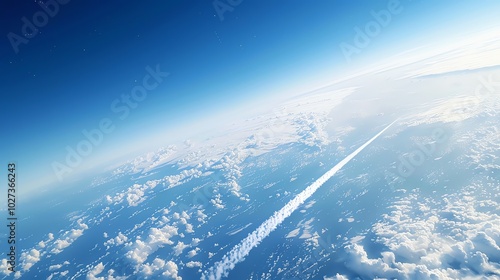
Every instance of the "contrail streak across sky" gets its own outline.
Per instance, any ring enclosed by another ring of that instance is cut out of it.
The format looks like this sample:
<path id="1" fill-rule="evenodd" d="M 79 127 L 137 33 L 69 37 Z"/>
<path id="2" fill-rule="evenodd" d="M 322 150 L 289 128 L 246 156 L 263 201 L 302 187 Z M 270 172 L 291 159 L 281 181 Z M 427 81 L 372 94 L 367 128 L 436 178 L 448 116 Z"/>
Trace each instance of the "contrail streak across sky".
<path id="1" fill-rule="evenodd" d="M 216 280 L 226 277 L 236 264 L 242 262 L 252 249 L 259 245 L 261 241 L 269 235 L 273 231 L 302 204 L 317 191 L 320 187 L 340 170 L 344 166 L 394 124 L 396 120 L 360 147 L 337 164 L 285 205 L 284 207 L 277 211 L 244 239 L 229 252 L 218 262 L 211 268 L 202 275 L 201 279 Z"/>

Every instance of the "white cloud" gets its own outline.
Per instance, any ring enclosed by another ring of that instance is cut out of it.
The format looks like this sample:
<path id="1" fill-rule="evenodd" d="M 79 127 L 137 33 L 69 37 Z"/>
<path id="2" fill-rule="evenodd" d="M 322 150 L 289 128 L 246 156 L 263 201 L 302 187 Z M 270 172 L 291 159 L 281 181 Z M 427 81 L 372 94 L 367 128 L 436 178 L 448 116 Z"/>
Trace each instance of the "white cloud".
<path id="1" fill-rule="evenodd" d="M 201 267 L 202 265 L 202 263 L 200 262 L 191 261 L 187 263 L 186 262 L 186 267 L 190 268 Z"/>
<path id="2" fill-rule="evenodd" d="M 197 217 L 198 221 L 203 223 L 208 216 L 203 212 L 205 210 L 203 209 L 201 210 L 197 210 Z"/>
<path id="3" fill-rule="evenodd" d="M 172 261 L 168 261 L 165 266 L 165 270 L 162 275 L 178 280 L 182 280 L 183 279 L 179 276 L 178 275 L 178 269 L 177 265 L 173 262 Z"/>
<path id="4" fill-rule="evenodd" d="M 21 255 L 20 259 L 21 259 L 23 264 L 22 266 L 23 270 L 28 270 L 35 264 L 39 261 L 41 256 L 40 251 L 39 251 L 36 249 L 32 249 L 28 252 L 25 252 L 21 253 Z"/>
<path id="5" fill-rule="evenodd" d="M 117 236 L 114 238 L 108 240 L 103 244 L 109 248 L 112 245 L 121 245 L 128 241 L 128 237 L 123 234 L 120 231 Z"/>
<path id="6" fill-rule="evenodd" d="M 346 265 L 355 274 L 365 278 L 382 277 L 404 279 L 461 279 L 478 277 L 482 275 L 500 275 L 500 205 L 498 200 L 484 199 L 478 199 L 473 195 L 480 192 L 481 186 L 474 186 L 462 192 L 443 196 L 440 200 L 426 199 L 419 199 L 419 192 L 414 192 L 394 204 L 391 213 L 385 215 L 383 220 L 373 226 L 373 231 L 377 237 L 377 241 L 387 247 L 388 251 L 381 252 L 379 258 L 369 258 L 364 246 L 354 243 L 346 247 L 348 258 Z"/>
<path id="7" fill-rule="evenodd" d="M 50 252 L 54 254 L 58 254 L 62 252 L 65 248 L 69 247 L 73 242 L 81 236 L 83 235 L 83 233 L 88 227 L 83 221 L 83 219 L 79 219 L 77 222 L 78 226 L 78 228 L 67 231 L 58 239 L 53 242 L 54 245 Z"/>
<path id="8" fill-rule="evenodd" d="M 154 276 L 160 274 L 170 279 L 181 280 L 183 279 L 178 275 L 178 266 L 174 262 L 170 261 L 165 262 L 163 259 L 155 258 L 151 264 L 146 263 L 141 265 L 138 271 L 145 276 L 149 277 L 150 276 Z"/>
<path id="9" fill-rule="evenodd" d="M 12 272 L 7 269 L 11 266 L 6 262 L 9 260 L 5 259 L 2 259 L 0 262 L 0 272 L 4 274 L 4 275 L 8 275 Z"/>
<path id="10" fill-rule="evenodd" d="M 219 209 L 223 209 L 225 207 L 221 198 L 221 196 L 222 195 L 218 194 L 214 197 L 216 198 L 211 199 L 210 201 L 215 207 Z"/>
<path id="11" fill-rule="evenodd" d="M 174 247 L 174 253 L 176 256 L 180 255 L 185 248 L 189 247 L 190 246 L 183 243 L 184 242 L 179 241 Z"/>
<path id="12" fill-rule="evenodd" d="M 123 191 L 117 193 L 113 196 L 107 195 L 104 199 L 110 204 L 117 204 L 125 202 L 131 207 L 137 206 L 146 200 L 147 197 L 146 194 L 161 184 L 166 188 L 172 188 L 179 185 L 189 181 L 195 178 L 202 176 L 202 172 L 195 168 L 184 170 L 176 175 L 170 175 L 158 180 L 150 180 L 143 184 L 134 184 L 130 187 Z"/>
<path id="13" fill-rule="evenodd" d="M 149 234 L 146 240 L 142 241 L 138 237 L 135 242 L 131 243 L 126 247 L 129 247 L 129 251 L 125 254 L 127 258 L 133 261 L 137 264 L 141 264 L 144 263 L 149 255 L 157 250 L 161 246 L 165 244 L 169 245 L 173 245 L 174 242 L 169 239 L 174 236 L 178 235 L 178 230 L 175 226 L 166 225 L 161 228 L 152 228 L 149 230 Z"/>
<path id="14" fill-rule="evenodd" d="M 193 238 L 191 244 L 193 246 L 197 246 L 202 240 L 203 239 L 197 238 Z"/>
<path id="15" fill-rule="evenodd" d="M 86 278 L 88 280 L 105 279 L 103 278 L 99 278 L 95 277 L 102 273 L 105 267 L 101 261 L 100 263 L 93 267 L 93 269 L 88 272 Z"/>
<path id="16" fill-rule="evenodd" d="M 49 266 L 49 271 L 59 270 L 61 268 L 65 265 L 71 264 L 67 261 L 66 261 L 61 264 L 53 265 Z"/>
<path id="17" fill-rule="evenodd" d="M 200 250 L 199 248 L 196 248 L 188 252 L 187 256 L 190 258 L 191 258 L 197 255 Z"/>
<path id="18" fill-rule="evenodd" d="M 325 275 L 324 280 L 347 280 L 349 279 L 345 276 L 340 274 L 337 274 L 333 277 L 326 277 Z"/>
<path id="19" fill-rule="evenodd" d="M 38 245 L 28 250 L 24 250 L 19 257 L 20 266 L 22 270 L 26 271 L 32 268 L 35 264 L 39 262 L 46 253 L 46 246 L 53 246 L 52 242 L 54 239 L 54 235 L 51 233 L 49 233 L 47 239 L 41 241 L 36 244 Z M 8 276 L 11 272 L 8 269 L 9 266 L 6 259 L 2 259 L 0 262 L 0 272 Z M 21 271 L 19 270 L 13 275 L 16 279 L 21 277 Z M 81 219 L 77 223 L 82 224 Z"/>

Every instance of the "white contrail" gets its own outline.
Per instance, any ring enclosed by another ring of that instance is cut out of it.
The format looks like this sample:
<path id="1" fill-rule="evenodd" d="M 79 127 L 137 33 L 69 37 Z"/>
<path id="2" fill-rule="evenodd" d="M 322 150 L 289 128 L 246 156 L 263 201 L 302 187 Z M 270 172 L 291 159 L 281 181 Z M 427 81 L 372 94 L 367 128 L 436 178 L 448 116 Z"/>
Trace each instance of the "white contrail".
<path id="1" fill-rule="evenodd" d="M 217 280 L 227 276 L 237 263 L 241 262 L 249 253 L 255 247 L 274 230 L 302 204 L 310 197 L 328 180 L 338 171 L 364 149 L 394 124 L 398 120 L 396 120 L 340 162 L 291 200 L 284 207 L 277 211 L 268 219 L 244 239 L 222 258 L 222 260 L 218 262 L 211 268 L 202 275 L 201 279 Z"/>

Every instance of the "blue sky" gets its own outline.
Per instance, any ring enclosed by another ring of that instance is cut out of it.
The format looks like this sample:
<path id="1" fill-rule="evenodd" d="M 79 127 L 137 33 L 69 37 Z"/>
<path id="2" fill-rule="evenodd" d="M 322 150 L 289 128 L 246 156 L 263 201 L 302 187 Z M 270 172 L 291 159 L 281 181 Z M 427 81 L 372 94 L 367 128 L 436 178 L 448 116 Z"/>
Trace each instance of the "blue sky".
<path id="1" fill-rule="evenodd" d="M 374 18 L 370 12 L 385 9 L 390 1 L 257 1 L 244 0 L 232 10 L 224 13 L 224 20 L 220 19 L 211 1 L 72 1 L 59 7 L 59 11 L 25 44 L 19 44 L 17 54 L 6 36 L 10 31 L 22 37 L 22 16 L 31 19 L 41 8 L 37 2 L 4 1 L 3 14 L 0 20 L 3 37 L 0 47 L 2 55 L 0 73 L 3 79 L 0 85 L 3 141 L 0 149 L 1 159 L 17 161 L 23 171 L 26 189 L 33 189 L 56 179 L 51 164 L 55 161 L 64 162 L 67 146 L 74 147 L 83 139 L 82 130 L 96 129 L 103 118 L 110 118 L 116 127 L 84 161 L 81 168 L 96 165 L 136 150 L 153 150 L 160 144 L 182 139 L 188 129 L 203 121 L 233 111 L 238 107 L 273 95 L 283 96 L 299 89 L 312 89 L 370 64 L 375 64 L 383 58 L 412 47 L 453 37 L 478 29 L 496 19 L 499 4 L 495 1 L 485 1 L 479 5 L 471 1 L 399 1 L 403 12 L 392 16 L 391 20 L 360 54 L 347 61 L 339 47 L 342 42 L 352 43 L 356 26 L 363 27 Z M 142 83 L 146 66 L 156 67 L 170 73 L 123 121 L 109 108 L 113 101 Z"/>

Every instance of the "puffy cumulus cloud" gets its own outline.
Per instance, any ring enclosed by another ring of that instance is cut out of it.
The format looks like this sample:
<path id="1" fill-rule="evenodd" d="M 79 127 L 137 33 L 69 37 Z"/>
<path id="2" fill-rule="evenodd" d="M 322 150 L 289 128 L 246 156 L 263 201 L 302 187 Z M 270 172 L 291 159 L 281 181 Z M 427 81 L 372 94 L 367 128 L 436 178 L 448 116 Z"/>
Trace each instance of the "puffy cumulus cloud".
<path id="1" fill-rule="evenodd" d="M 454 279 L 477 278 L 486 275 L 500 277 L 500 204 L 495 197 L 499 189 L 491 190 L 494 194 L 481 199 L 474 194 L 480 192 L 481 186 L 476 185 L 458 193 L 443 196 L 439 199 L 419 198 L 419 192 L 415 191 L 394 204 L 389 214 L 384 215 L 383 220 L 373 226 L 372 230 L 377 237 L 377 241 L 390 250 L 381 252 L 379 258 L 370 258 L 365 247 L 356 243 L 352 243 L 346 246 L 348 260 L 345 265 L 355 274 L 363 278 L 371 279 L 378 277 L 404 279 Z"/>
<path id="2" fill-rule="evenodd" d="M 49 233 L 47 239 L 48 240 L 43 240 L 38 243 L 38 247 L 42 249 L 46 247 L 46 246 L 51 243 L 50 242 L 54 240 L 54 236 L 53 233 Z"/>
<path id="3" fill-rule="evenodd" d="M 39 251 L 36 249 L 32 249 L 28 252 L 25 252 L 21 253 L 21 255 L 20 259 L 21 259 L 23 264 L 22 265 L 23 270 L 29 270 L 33 265 L 39 261 L 40 261 L 41 257 L 40 251 Z"/>
<path id="4" fill-rule="evenodd" d="M 105 272 L 104 274 L 105 265 L 101 262 L 100 263 L 96 265 L 89 270 L 86 275 L 86 279 L 89 280 L 124 280 L 128 278 L 129 277 L 123 276 L 117 276 L 115 275 L 115 271 L 113 269 L 109 269 L 106 274 Z M 60 275 L 64 276 L 62 273 Z"/>
<path id="5" fill-rule="evenodd" d="M 176 244 L 178 245 L 175 245 L 173 249 L 174 249 L 174 254 L 177 256 L 181 254 L 183 250 L 187 248 L 188 247 L 190 246 L 185 244 L 184 243 L 180 241 Z"/>
<path id="6" fill-rule="evenodd" d="M 141 189 L 134 189 L 129 193 L 127 193 L 126 198 L 126 200 L 130 207 L 131 206 L 136 206 L 142 202 L 147 198 L 144 194 L 144 191 Z"/>
<path id="7" fill-rule="evenodd" d="M 108 240 L 105 242 L 104 243 L 105 247 L 106 245 L 108 250 L 111 247 L 109 246 L 117 245 L 121 245 L 128 241 L 128 237 L 123 234 L 124 233 L 119 232 L 117 236 Z"/>
<path id="8" fill-rule="evenodd" d="M 172 215 L 173 218 L 177 220 L 181 220 L 182 223 L 185 224 L 187 219 L 188 221 L 191 218 L 189 214 L 185 211 L 183 211 L 180 213 L 174 212 Z"/>
<path id="9" fill-rule="evenodd" d="M 51 251 L 51 253 L 58 254 L 63 251 L 66 247 L 70 246 L 72 244 L 66 239 L 59 239 L 54 242 L 55 246 L 54 247 Z"/>
<path id="10" fill-rule="evenodd" d="M 106 196 L 106 199 L 108 203 L 112 203 L 116 204 L 125 201 L 130 205 L 128 206 L 136 206 L 143 202 L 146 198 L 145 196 L 145 192 L 149 189 L 149 185 L 147 184 L 142 185 L 138 184 L 134 184 L 126 190 L 122 192 L 118 193 L 113 197 L 109 196 L 110 195 Z"/>
<path id="11" fill-rule="evenodd" d="M 154 248 L 150 247 L 149 244 L 139 239 L 137 239 L 133 244 L 133 249 L 128 251 L 125 255 L 127 258 L 139 264 L 145 262 L 150 253 L 154 252 Z"/>
<path id="12" fill-rule="evenodd" d="M 5 275 L 9 275 L 11 273 L 13 273 L 7 269 L 10 267 L 10 266 L 7 259 L 2 259 L 0 262 L 0 272 Z"/>
<path id="13" fill-rule="evenodd" d="M 165 266 L 164 272 L 161 274 L 164 276 L 170 277 L 170 278 L 178 280 L 182 280 L 183 279 L 179 276 L 178 275 L 178 269 L 177 265 L 173 262 L 172 261 L 168 261 Z"/>
<path id="14" fill-rule="evenodd" d="M 241 192 L 241 188 L 238 183 L 238 182 L 242 175 L 242 169 L 241 164 L 251 155 L 245 143 L 240 146 L 228 152 L 220 158 L 220 160 L 212 165 L 212 169 L 220 170 L 223 175 L 223 179 L 221 178 L 216 178 L 218 184 L 226 187 L 230 190 L 232 194 L 241 199 L 245 200 L 247 198 Z"/>
<path id="15" fill-rule="evenodd" d="M 115 270 L 111 269 L 108 272 L 108 280 L 125 280 L 130 278 L 127 276 L 115 276 L 114 273 L 115 275 Z"/>
<path id="16" fill-rule="evenodd" d="M 156 257 L 151 264 L 147 263 L 141 265 L 138 272 L 147 277 L 161 275 L 169 279 L 182 280 L 182 279 L 178 274 L 178 265 L 171 261 L 165 261 Z"/>
<path id="17" fill-rule="evenodd" d="M 316 113 L 308 113 L 303 115 L 295 121 L 297 128 L 297 133 L 300 137 L 299 142 L 311 147 L 321 147 L 329 144 L 330 142 L 328 134 L 325 129 L 328 123 L 326 116 L 320 115 Z"/>
<path id="18" fill-rule="evenodd" d="M 117 193 L 113 196 L 107 195 L 104 199 L 110 204 L 118 204 L 126 202 L 131 208 L 137 206 L 146 200 L 147 197 L 146 194 L 161 184 L 166 188 L 171 188 L 180 185 L 189 181 L 195 178 L 201 177 L 203 173 L 195 168 L 194 168 L 181 171 L 180 174 L 174 175 L 170 175 L 158 180 L 150 180 L 143 184 L 135 184 L 123 191 Z"/>
<path id="19" fill-rule="evenodd" d="M 194 230 L 192 225 L 188 223 L 185 224 L 186 228 L 186 233 L 194 233 Z"/>
<path id="20" fill-rule="evenodd" d="M 209 217 L 204 213 L 204 209 L 200 210 L 197 210 L 197 215 L 196 213 L 197 219 L 198 221 L 204 223 L 206 218 Z"/>
<path id="21" fill-rule="evenodd" d="M 203 175 L 202 171 L 198 170 L 198 168 L 192 168 L 190 169 L 186 169 L 180 172 L 180 174 L 174 175 L 170 175 L 163 178 L 163 184 L 168 188 L 172 188 L 187 182 L 195 178 L 199 178 Z"/>
<path id="22" fill-rule="evenodd" d="M 187 253 L 187 255 L 190 259 L 191 258 L 197 255 L 200 250 L 199 248 L 196 248 L 192 250 Z"/>
<path id="23" fill-rule="evenodd" d="M 78 228 L 67 231 L 58 239 L 54 241 L 53 248 L 49 251 L 54 254 L 58 254 L 62 252 L 65 248 L 69 247 L 73 242 L 81 236 L 82 236 L 84 231 L 88 229 L 88 225 L 83 222 L 83 219 L 78 219 L 77 223 L 78 227 Z"/>
<path id="24" fill-rule="evenodd" d="M 105 267 L 102 262 L 101 262 L 92 268 L 87 274 L 86 279 L 89 280 L 93 280 L 98 279 L 100 278 L 95 277 L 102 273 Z M 102 278 L 100 279 L 105 279 L 103 278 Z"/>
<path id="25" fill-rule="evenodd" d="M 145 262 L 150 254 L 154 252 L 159 248 L 165 244 L 172 245 L 175 243 L 169 239 L 179 234 L 178 233 L 178 230 L 175 226 L 166 225 L 161 228 L 151 228 L 148 236 L 145 241 L 142 241 L 139 236 L 134 242 L 127 244 L 127 247 L 129 247 L 129 251 L 124 255 L 129 259 L 137 264 L 141 264 Z"/>
<path id="26" fill-rule="evenodd" d="M 203 239 L 197 238 L 193 238 L 191 244 L 193 246 L 197 246 L 202 240 Z"/>
<path id="27" fill-rule="evenodd" d="M 214 197 L 216 198 L 211 199 L 210 201 L 215 207 L 219 209 L 222 209 L 226 206 L 223 203 L 222 198 L 221 200 L 221 196 L 222 195 L 218 194 Z"/>
<path id="28" fill-rule="evenodd" d="M 186 267 L 190 268 L 201 267 L 202 265 L 202 263 L 197 261 L 191 261 L 187 263 L 186 262 Z"/>
<path id="29" fill-rule="evenodd" d="M 189 219 L 191 218 L 190 215 L 188 215 L 186 211 L 182 211 L 180 214 L 176 212 L 173 213 L 172 217 L 177 220 L 179 221 L 177 222 L 185 226 L 186 230 L 184 231 L 187 233 L 194 233 L 193 225 L 188 222 Z"/>
<path id="30" fill-rule="evenodd" d="M 49 271 L 59 270 L 61 268 L 65 265 L 71 264 L 67 261 L 66 261 L 61 264 L 53 265 L 49 266 Z"/>
<path id="31" fill-rule="evenodd" d="M 24 250 L 20 255 L 19 260 L 21 264 L 20 267 L 25 271 L 31 269 L 35 264 L 39 262 L 46 253 L 47 246 L 53 246 L 54 235 L 51 233 L 49 233 L 47 239 L 41 241 L 36 244 L 38 245 L 28 250 Z M 11 272 L 7 269 L 10 265 L 7 263 L 8 259 L 0 259 L 0 273 L 8 276 Z M 18 270 L 13 277 L 17 278 L 21 277 L 21 271 Z"/>

